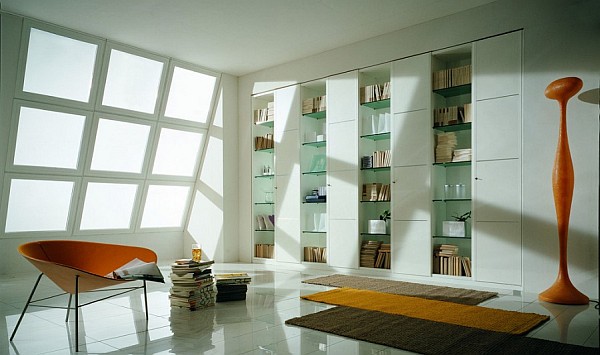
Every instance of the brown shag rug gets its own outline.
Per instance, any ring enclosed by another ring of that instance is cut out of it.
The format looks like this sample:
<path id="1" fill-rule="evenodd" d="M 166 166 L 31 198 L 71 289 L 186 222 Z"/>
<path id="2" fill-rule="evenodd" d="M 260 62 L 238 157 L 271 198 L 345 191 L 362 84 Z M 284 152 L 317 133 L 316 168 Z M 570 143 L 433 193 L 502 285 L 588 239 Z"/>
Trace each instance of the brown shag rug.
<path id="1" fill-rule="evenodd" d="M 301 281 L 305 283 L 334 287 L 347 287 L 357 289 L 361 289 L 407 296 L 419 297 L 427 299 L 443 301 L 469 305 L 476 305 L 484 301 L 497 296 L 497 292 L 490 292 L 442 286 L 429 285 L 407 282 L 347 275 L 336 274 L 327 276 L 310 279 Z"/>
<path id="2" fill-rule="evenodd" d="M 495 354 L 516 354 L 520 355 L 529 354 L 598 354 L 598 348 L 592 348 L 527 337 L 511 334 L 480 329 L 375 311 L 340 306 L 316 313 L 287 320 L 285 324 L 303 327 L 355 339 L 383 345 L 422 354 L 458 354 L 462 355 Z"/>

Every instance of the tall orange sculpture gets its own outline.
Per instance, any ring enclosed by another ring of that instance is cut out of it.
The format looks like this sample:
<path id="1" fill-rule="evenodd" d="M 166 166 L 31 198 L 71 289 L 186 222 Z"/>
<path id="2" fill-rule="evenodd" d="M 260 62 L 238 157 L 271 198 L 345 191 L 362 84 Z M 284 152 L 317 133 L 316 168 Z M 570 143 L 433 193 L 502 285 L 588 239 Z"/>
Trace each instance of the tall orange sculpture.
<path id="1" fill-rule="evenodd" d="M 551 287 L 539 294 L 539 300 L 553 303 L 578 305 L 589 303 L 589 298 L 576 289 L 570 280 L 568 273 L 567 252 L 569 220 L 574 186 L 574 173 L 568 141 L 566 117 L 567 101 L 582 89 L 583 83 L 581 79 L 574 77 L 569 77 L 556 80 L 549 84 L 545 91 L 545 97 L 559 101 L 560 117 L 558 141 L 553 170 L 552 179 L 553 192 L 556 211 L 559 243 L 559 267 L 557 279 Z"/>

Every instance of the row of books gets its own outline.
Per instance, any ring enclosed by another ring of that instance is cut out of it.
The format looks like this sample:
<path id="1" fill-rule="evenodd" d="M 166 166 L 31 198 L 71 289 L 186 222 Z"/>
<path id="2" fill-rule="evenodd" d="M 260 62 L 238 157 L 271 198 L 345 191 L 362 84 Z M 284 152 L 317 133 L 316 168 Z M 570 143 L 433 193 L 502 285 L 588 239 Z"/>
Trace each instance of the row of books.
<path id="1" fill-rule="evenodd" d="M 274 143 L 273 134 L 271 133 L 267 133 L 266 135 L 260 136 L 255 137 L 255 150 L 259 150 L 266 149 L 274 148 Z"/>
<path id="2" fill-rule="evenodd" d="M 390 98 L 390 82 L 386 82 L 381 84 L 368 85 L 360 88 L 360 102 L 365 103 L 383 100 Z"/>
<path id="3" fill-rule="evenodd" d="M 471 65 L 467 65 L 458 67 L 437 71 L 433 73 L 433 79 L 432 86 L 433 90 L 442 89 L 457 86 L 469 84 L 471 83 Z"/>
<path id="4" fill-rule="evenodd" d="M 327 248 L 325 247 L 308 246 L 304 247 L 304 261 L 311 262 L 326 263 L 327 261 Z"/>
<path id="5" fill-rule="evenodd" d="M 361 245 L 360 256 L 360 263 L 359 263 L 361 267 L 365 267 L 374 268 L 376 259 L 377 256 L 377 252 L 382 242 L 380 241 L 363 241 Z"/>
<path id="6" fill-rule="evenodd" d="M 391 244 L 382 243 L 379 249 L 378 249 L 374 267 L 377 268 L 390 269 L 391 267 Z"/>
<path id="7" fill-rule="evenodd" d="M 391 196 L 390 184 L 375 183 L 370 183 L 366 184 L 363 184 L 362 195 L 362 201 L 389 201 Z"/>
<path id="8" fill-rule="evenodd" d="M 456 162 L 471 161 L 472 159 L 472 149 L 470 148 L 467 148 L 463 149 L 456 149 L 453 151 L 453 155 L 452 162 Z"/>
<path id="9" fill-rule="evenodd" d="M 458 255 L 459 249 L 458 245 L 448 244 L 443 244 L 434 246 L 433 265 L 433 272 L 437 274 L 457 276 L 464 276 L 471 277 L 471 265 L 470 258 L 468 257 Z"/>
<path id="10" fill-rule="evenodd" d="M 371 156 L 363 156 L 361 159 L 361 169 L 365 169 L 373 168 L 388 167 L 391 165 L 391 150 L 383 150 L 381 151 L 377 151 L 373 152 Z"/>
<path id="11" fill-rule="evenodd" d="M 434 127 L 437 127 L 470 122 L 472 121 L 472 115 L 471 104 L 466 104 L 463 106 L 454 106 L 434 109 Z"/>
<path id="12" fill-rule="evenodd" d="M 214 286 L 214 278 L 210 267 L 215 261 L 203 261 L 197 262 L 190 259 L 179 259 L 172 264 L 170 277 L 173 284 L 170 290 L 169 298 L 171 307 L 179 307 L 186 308 L 193 311 L 199 309 L 207 307 L 214 306 L 215 302 L 216 290 Z"/>
<path id="13" fill-rule="evenodd" d="M 254 123 L 257 124 L 275 120 L 274 119 L 274 102 L 268 102 L 267 107 L 268 108 L 265 108 L 254 110 Z"/>
<path id="14" fill-rule="evenodd" d="M 257 226 L 256 224 L 256 229 L 259 230 L 266 230 L 270 231 L 275 229 L 274 228 L 275 219 L 274 215 L 257 215 L 256 218 Z"/>
<path id="15" fill-rule="evenodd" d="M 225 302 L 230 301 L 245 300 L 249 283 L 251 282 L 250 276 L 246 273 L 222 273 L 215 275 L 216 285 L 217 291 L 216 302 Z"/>
<path id="16" fill-rule="evenodd" d="M 255 244 L 255 257 L 260 258 L 268 258 L 272 259 L 274 256 L 274 244 L 264 244 L 258 243 L 260 244 Z"/>
<path id="17" fill-rule="evenodd" d="M 305 114 L 325 111 L 326 109 L 326 95 L 322 95 L 324 96 L 320 96 L 308 99 L 303 100 L 302 105 L 302 114 Z"/>

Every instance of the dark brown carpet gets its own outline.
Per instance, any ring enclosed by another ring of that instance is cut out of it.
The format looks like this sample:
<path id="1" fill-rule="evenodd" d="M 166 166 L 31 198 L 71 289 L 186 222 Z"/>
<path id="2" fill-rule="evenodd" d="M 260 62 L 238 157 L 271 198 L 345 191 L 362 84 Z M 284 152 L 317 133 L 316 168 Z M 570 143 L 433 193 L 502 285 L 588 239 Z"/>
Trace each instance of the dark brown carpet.
<path id="1" fill-rule="evenodd" d="M 497 296 L 498 293 L 450 287 L 429 285 L 407 282 L 346 275 L 337 274 L 333 275 L 304 280 L 305 283 L 335 287 L 347 287 L 357 289 L 362 289 L 407 296 L 419 297 L 434 300 L 444 301 L 470 305 L 476 305 L 486 300 Z"/>
<path id="2" fill-rule="evenodd" d="M 336 307 L 312 314 L 287 320 L 286 324 L 308 328 L 337 335 L 423 354 L 458 354 L 462 355 L 477 354 L 516 354 L 520 355 L 533 354 L 598 354 L 598 348 L 591 348 L 508 334 L 443 323 L 374 311 L 365 310 L 347 307 Z"/>

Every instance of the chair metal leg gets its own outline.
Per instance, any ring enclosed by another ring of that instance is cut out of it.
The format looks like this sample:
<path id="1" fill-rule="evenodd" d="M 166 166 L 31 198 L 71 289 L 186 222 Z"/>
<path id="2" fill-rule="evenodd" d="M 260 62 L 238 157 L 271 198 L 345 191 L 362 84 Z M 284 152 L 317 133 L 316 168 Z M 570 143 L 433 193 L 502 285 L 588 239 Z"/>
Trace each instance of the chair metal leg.
<path id="1" fill-rule="evenodd" d="M 146 320 L 148 320 L 148 306 L 147 293 L 146 284 L 146 280 L 143 280 L 144 299 L 145 308 L 145 312 Z"/>
<path id="2" fill-rule="evenodd" d="M 76 342 L 75 347 L 77 353 L 79 350 L 79 331 L 78 327 L 79 323 L 79 312 L 78 291 L 78 285 L 79 275 L 76 275 L 75 282 L 75 344 Z"/>
<path id="3" fill-rule="evenodd" d="M 37 287 L 43 275 L 43 273 L 41 273 L 38 277 L 32 290 L 25 306 L 16 325 L 10 338 L 10 341 L 12 341 L 21 322 L 34 294 Z"/>
<path id="4" fill-rule="evenodd" d="M 72 298 L 72 294 L 69 294 L 69 299 L 67 309 L 66 315 L 65 322 L 68 322 L 69 315 L 70 309 Z"/>

